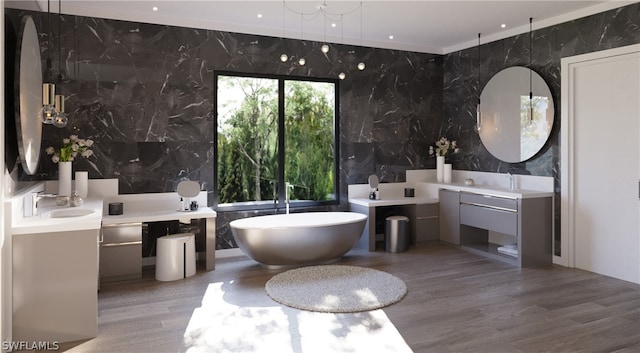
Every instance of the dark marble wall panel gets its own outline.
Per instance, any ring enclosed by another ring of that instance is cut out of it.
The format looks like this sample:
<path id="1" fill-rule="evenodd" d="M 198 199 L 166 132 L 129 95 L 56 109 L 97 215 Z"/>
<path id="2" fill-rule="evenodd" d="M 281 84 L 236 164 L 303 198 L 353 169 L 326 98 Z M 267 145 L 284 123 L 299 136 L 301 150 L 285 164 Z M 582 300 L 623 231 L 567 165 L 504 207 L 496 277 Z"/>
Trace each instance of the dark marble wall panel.
<path id="1" fill-rule="evenodd" d="M 95 140 L 96 159 L 75 161 L 74 170 L 89 170 L 90 178 L 119 178 L 121 193 L 173 192 L 177 182 L 185 178 L 201 181 L 204 190 L 213 190 L 213 70 L 319 77 L 335 77 L 343 70 L 347 75 L 340 88 L 340 184 L 341 205 L 333 208 L 345 209 L 347 183 L 363 183 L 371 173 L 377 173 L 385 181 L 403 181 L 406 169 L 433 168 L 435 163 L 427 154 L 428 146 L 442 135 L 457 140 L 463 151 L 451 159 L 456 169 L 551 176 L 559 180 L 559 118 L 554 125 L 552 135 L 542 151 L 527 162 L 510 164 L 495 159 L 485 149 L 474 130 L 476 98 L 480 88 L 497 72 L 509 66 L 529 64 L 529 35 L 525 34 L 481 45 L 480 86 L 477 81 L 477 47 L 444 56 L 334 44 L 326 56 L 319 49 L 320 43 L 205 30 L 63 15 L 59 35 L 56 15 L 52 18 L 50 51 L 46 45 L 46 16 L 40 13 L 27 13 L 34 16 L 43 38 L 42 55 L 51 57 L 53 65 L 47 72 L 57 83 L 60 72 L 59 89 L 68 99 L 71 122 L 64 130 L 45 125 L 43 147 L 59 143 L 63 137 L 73 133 Z M 534 31 L 533 67 L 548 83 L 554 96 L 556 112 L 560 112 L 560 58 L 640 42 L 640 4 L 636 3 L 622 8 Z M 218 219 L 219 248 L 235 247 L 228 229 L 228 221 L 247 215 L 243 213 L 224 213 Z M 44 180 L 57 178 L 57 167 L 45 156 L 35 177 L 20 175 L 22 179 Z M 279 62 L 281 52 L 307 58 L 307 66 Z M 6 9 L 7 16 L 16 19 L 28 12 Z M 354 67 L 361 60 L 366 62 L 367 70 L 360 72 Z"/>
<path id="2" fill-rule="evenodd" d="M 444 56 L 444 120 L 442 133 L 452 139 L 457 139 L 460 143 L 462 151 L 455 159 L 453 167 L 457 169 L 494 172 L 507 172 L 547 176 L 558 176 L 559 158 L 560 102 L 560 59 L 564 57 L 640 43 L 640 3 L 627 6 L 553 26 L 533 31 L 532 54 L 532 69 L 542 76 L 549 86 L 553 95 L 556 115 L 551 137 L 540 153 L 524 163 L 505 163 L 496 159 L 487 152 L 473 128 L 475 121 L 475 113 L 478 94 L 491 77 L 501 70 L 511 66 L 529 66 L 529 33 L 527 33 L 456 52 Z M 480 73 L 478 85 L 478 69 Z"/>
<path id="3" fill-rule="evenodd" d="M 43 57 L 51 56 L 53 66 L 47 72 L 58 85 L 58 91 L 67 97 L 70 124 L 64 130 L 45 125 L 43 146 L 58 145 L 64 136 L 75 134 L 95 140 L 95 158 L 74 161 L 74 170 L 88 170 L 90 178 L 119 178 L 120 193 L 172 192 L 179 181 L 186 178 L 200 181 L 204 190 L 213 191 L 214 162 L 213 157 L 214 122 L 213 71 L 220 70 L 254 73 L 336 78 L 343 71 L 348 77 L 340 83 L 340 187 L 341 205 L 324 209 L 346 209 L 347 183 L 363 183 L 371 173 L 378 172 L 383 181 L 404 181 L 406 169 L 426 168 L 431 161 L 425 158 L 428 146 L 437 136 L 443 114 L 442 56 L 428 54 L 333 44 L 326 55 L 320 51 L 321 43 L 197 29 L 64 15 L 58 27 L 58 15 L 52 17 L 50 50 L 42 43 Z M 235 247 L 228 228 L 228 221 L 248 214 L 236 212 L 221 214 L 218 220 L 218 248 Z M 34 16 L 43 39 L 47 38 L 46 14 L 7 9 L 7 15 L 15 19 L 27 13 Z M 45 180 L 58 178 L 56 165 L 48 158 L 43 158 L 37 175 L 29 178 Z M 297 59 L 283 64 L 278 58 L 284 51 Z M 305 67 L 295 63 L 300 56 L 307 58 Z M 360 72 L 355 66 L 362 60 L 367 68 Z"/>
<path id="4" fill-rule="evenodd" d="M 560 115 L 561 58 L 591 52 L 640 43 L 640 2 L 628 6 L 553 26 L 533 31 L 532 54 L 532 69 L 542 76 L 550 88 L 554 101 L 556 116 L 550 138 L 540 152 L 529 160 L 521 163 L 504 163 L 493 157 L 483 146 L 478 135 L 474 130 L 476 105 L 479 88 L 484 87 L 490 78 L 502 69 L 516 65 L 529 66 L 529 33 L 480 45 L 480 65 L 478 65 L 478 48 L 472 48 L 444 55 L 444 126 L 443 135 L 460 142 L 461 153 L 455 156 L 453 163 L 455 169 L 546 176 L 551 176 L 555 178 L 556 206 L 556 242 L 560 237 Z M 480 72 L 480 83 L 478 86 L 478 67 Z"/>

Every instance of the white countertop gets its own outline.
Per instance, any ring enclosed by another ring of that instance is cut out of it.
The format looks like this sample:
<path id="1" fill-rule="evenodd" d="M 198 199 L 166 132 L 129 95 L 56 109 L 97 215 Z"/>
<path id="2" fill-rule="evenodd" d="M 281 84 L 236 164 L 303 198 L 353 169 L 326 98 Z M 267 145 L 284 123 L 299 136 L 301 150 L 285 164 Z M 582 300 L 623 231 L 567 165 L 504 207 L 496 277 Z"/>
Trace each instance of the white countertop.
<path id="1" fill-rule="evenodd" d="M 102 223 L 106 225 L 123 223 L 140 222 L 147 222 L 171 220 L 187 220 L 199 218 L 213 218 L 217 216 L 216 212 L 209 207 L 199 207 L 198 210 L 192 211 L 162 210 L 154 210 L 134 209 L 130 211 L 127 210 L 127 205 L 125 204 L 123 215 L 109 215 L 106 208 L 104 214 L 102 217 Z"/>
<path id="2" fill-rule="evenodd" d="M 447 183 L 423 182 L 422 184 L 436 187 L 440 189 L 443 189 L 473 193 L 517 199 L 545 197 L 553 197 L 553 192 L 534 190 L 516 189 L 512 190 L 507 188 L 502 188 L 493 186 L 483 185 L 468 186 L 463 183 Z"/>
<path id="3" fill-rule="evenodd" d="M 99 230 L 103 224 L 113 224 L 139 222 L 147 222 L 171 220 L 188 221 L 198 218 L 215 218 L 217 215 L 215 211 L 209 207 L 200 207 L 194 211 L 178 211 L 172 207 L 177 206 L 175 193 L 130 195 L 118 195 L 116 200 L 113 196 L 106 199 L 99 197 L 91 197 L 84 199 L 83 205 L 78 207 L 62 206 L 56 206 L 55 199 L 46 198 L 39 200 L 38 216 L 22 217 L 22 198 L 31 194 L 31 189 L 15 201 L 15 212 L 20 214 L 12 218 L 11 233 L 16 235 L 59 232 L 83 230 Z M 54 211 L 76 211 L 85 209 L 91 210 L 95 212 L 83 216 L 55 218 L 51 216 Z M 108 215 L 108 201 L 117 201 L 124 202 L 124 215 Z M 200 203 L 206 203 L 206 192 L 204 192 L 196 199 Z"/>
<path id="4" fill-rule="evenodd" d="M 427 204 L 431 204 L 439 202 L 437 198 L 420 197 L 401 197 L 397 198 L 383 198 L 379 200 L 373 200 L 366 198 L 350 198 L 349 203 L 355 204 L 367 207 L 391 206 L 400 205 Z"/>
<path id="5" fill-rule="evenodd" d="M 12 234 L 17 235 L 39 233 L 44 233 L 61 232 L 83 230 L 97 230 L 101 228 L 101 224 L 103 203 L 102 199 L 93 199 L 89 198 L 84 200 L 83 205 L 78 207 L 62 206 L 56 206 L 55 199 L 43 199 L 39 201 L 38 215 L 29 217 L 20 218 L 18 222 L 12 224 Z M 89 215 L 74 217 L 52 218 L 51 212 L 62 210 L 71 210 L 90 209 L 95 212 Z"/>

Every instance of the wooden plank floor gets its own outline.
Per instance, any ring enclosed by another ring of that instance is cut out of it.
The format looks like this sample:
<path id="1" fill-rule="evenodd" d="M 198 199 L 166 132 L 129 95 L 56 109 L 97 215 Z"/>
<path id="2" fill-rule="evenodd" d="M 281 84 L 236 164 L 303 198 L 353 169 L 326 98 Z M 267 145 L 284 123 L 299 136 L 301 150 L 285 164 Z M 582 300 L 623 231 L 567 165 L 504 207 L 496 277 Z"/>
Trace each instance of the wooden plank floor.
<path id="1" fill-rule="evenodd" d="M 402 301 L 383 310 L 414 352 L 640 352 L 640 286 L 584 271 L 556 266 L 522 270 L 444 245 L 420 244 L 403 253 L 351 251 L 340 263 L 376 268 L 396 275 L 407 283 L 409 293 Z M 99 337 L 88 341 L 63 344 L 61 349 L 73 352 L 186 352 L 189 348 L 184 342 L 185 329 L 196 308 L 200 307 L 208 287 L 215 282 L 225 287 L 223 300 L 239 305 L 256 306 L 269 300 L 264 291 L 264 285 L 277 271 L 264 269 L 247 258 L 219 259 L 213 272 L 198 271 L 195 276 L 175 282 L 156 282 L 152 268 L 145 270 L 143 279 L 103 285 L 99 294 Z"/>

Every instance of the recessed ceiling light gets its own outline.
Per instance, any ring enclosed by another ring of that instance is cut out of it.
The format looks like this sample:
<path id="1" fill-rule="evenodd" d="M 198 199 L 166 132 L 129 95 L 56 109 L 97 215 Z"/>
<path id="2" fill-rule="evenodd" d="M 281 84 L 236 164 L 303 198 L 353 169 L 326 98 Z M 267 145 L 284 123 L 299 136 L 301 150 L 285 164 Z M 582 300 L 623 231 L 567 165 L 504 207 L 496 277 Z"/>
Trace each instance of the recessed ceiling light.
<path id="1" fill-rule="evenodd" d="M 263 16 L 263 15 L 259 13 L 258 15 L 257 13 L 257 18 L 262 18 Z"/>
<path id="2" fill-rule="evenodd" d="M 389 35 L 389 37 L 388 37 L 391 41 L 392 39 L 393 41 L 394 37 L 393 35 Z"/>
<path id="3" fill-rule="evenodd" d="M 155 11 L 153 12 L 158 11 L 158 7 L 157 6 L 153 6 L 155 7 L 152 7 L 152 10 Z"/>
<path id="4" fill-rule="evenodd" d="M 331 26 L 332 27 L 334 28 L 338 25 L 336 23 L 332 23 Z"/>
<path id="5" fill-rule="evenodd" d="M 506 24 L 502 23 L 504 24 L 501 24 L 501 28 L 506 28 Z"/>

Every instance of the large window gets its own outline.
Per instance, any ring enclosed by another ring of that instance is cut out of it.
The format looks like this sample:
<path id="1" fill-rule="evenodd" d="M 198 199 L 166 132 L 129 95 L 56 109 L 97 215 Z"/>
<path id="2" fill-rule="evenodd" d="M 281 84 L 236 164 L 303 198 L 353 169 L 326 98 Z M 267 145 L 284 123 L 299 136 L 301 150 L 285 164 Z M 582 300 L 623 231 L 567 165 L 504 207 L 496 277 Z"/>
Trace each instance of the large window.
<path id="1" fill-rule="evenodd" d="M 215 152 L 216 164 L 214 182 L 215 205 L 220 210 L 285 208 L 285 191 L 290 184 L 290 207 L 337 203 L 337 170 L 338 82 L 331 80 L 314 80 L 307 78 L 300 78 L 265 76 L 248 76 L 235 73 L 215 72 L 216 94 L 216 145 Z"/>

